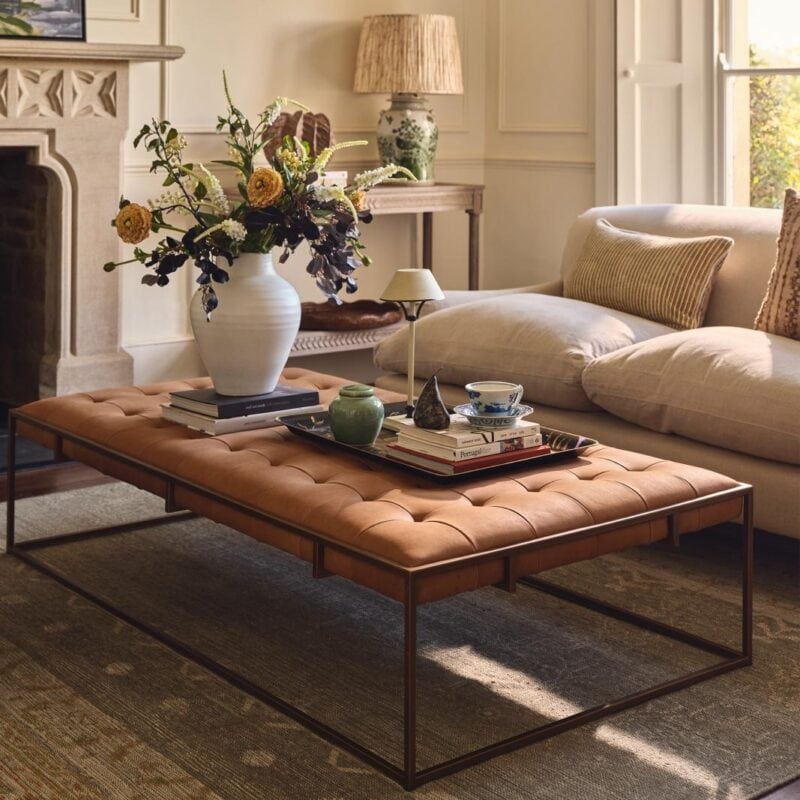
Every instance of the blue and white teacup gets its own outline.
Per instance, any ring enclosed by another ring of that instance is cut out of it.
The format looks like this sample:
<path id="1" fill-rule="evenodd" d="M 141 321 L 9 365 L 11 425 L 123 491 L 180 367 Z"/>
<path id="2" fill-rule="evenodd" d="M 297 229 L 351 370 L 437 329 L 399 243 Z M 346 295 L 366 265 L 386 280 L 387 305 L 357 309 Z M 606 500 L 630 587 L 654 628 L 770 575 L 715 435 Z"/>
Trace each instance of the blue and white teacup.
<path id="1" fill-rule="evenodd" d="M 480 381 L 467 384 L 465 388 L 470 401 L 478 414 L 493 415 L 506 415 L 511 414 L 521 401 L 523 393 L 523 385 L 499 381 Z"/>

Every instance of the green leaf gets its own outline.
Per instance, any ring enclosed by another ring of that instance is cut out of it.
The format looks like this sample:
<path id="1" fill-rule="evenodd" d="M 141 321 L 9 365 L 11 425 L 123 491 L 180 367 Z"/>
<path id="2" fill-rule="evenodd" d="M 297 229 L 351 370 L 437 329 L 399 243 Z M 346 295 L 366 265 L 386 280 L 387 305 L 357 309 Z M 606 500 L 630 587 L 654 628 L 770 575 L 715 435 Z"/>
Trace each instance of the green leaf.
<path id="1" fill-rule="evenodd" d="M 228 160 L 213 160 L 211 163 L 227 166 L 235 169 L 242 172 L 242 166 L 240 163 Z"/>
<path id="2" fill-rule="evenodd" d="M 247 185 L 243 182 L 238 182 L 237 187 L 239 192 L 246 202 L 249 202 L 249 198 L 247 192 Z"/>
<path id="3" fill-rule="evenodd" d="M 162 184 L 162 186 L 166 187 L 174 184 L 175 182 L 174 178 L 170 175 L 168 175 L 165 179 Z"/>
<path id="4" fill-rule="evenodd" d="M 202 182 L 197 184 L 194 194 L 195 197 L 198 201 L 203 199 L 207 194 L 207 190 L 205 185 Z"/>
<path id="5" fill-rule="evenodd" d="M 166 141 L 169 142 L 178 137 L 178 132 L 175 128 L 171 128 L 168 133 L 166 137 Z"/>

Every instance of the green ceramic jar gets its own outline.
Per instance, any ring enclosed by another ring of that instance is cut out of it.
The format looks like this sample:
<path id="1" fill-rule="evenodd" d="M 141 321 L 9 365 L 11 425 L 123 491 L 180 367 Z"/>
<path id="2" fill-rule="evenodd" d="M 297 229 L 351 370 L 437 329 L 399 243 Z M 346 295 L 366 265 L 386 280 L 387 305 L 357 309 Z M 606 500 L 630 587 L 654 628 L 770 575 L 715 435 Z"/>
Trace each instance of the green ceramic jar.
<path id="1" fill-rule="evenodd" d="M 346 444 L 361 445 L 368 445 L 373 443 L 377 437 L 383 423 L 384 413 L 383 403 L 375 396 L 373 387 L 359 384 L 343 386 L 338 395 L 329 405 L 329 416 L 330 426 L 335 439 Z"/>

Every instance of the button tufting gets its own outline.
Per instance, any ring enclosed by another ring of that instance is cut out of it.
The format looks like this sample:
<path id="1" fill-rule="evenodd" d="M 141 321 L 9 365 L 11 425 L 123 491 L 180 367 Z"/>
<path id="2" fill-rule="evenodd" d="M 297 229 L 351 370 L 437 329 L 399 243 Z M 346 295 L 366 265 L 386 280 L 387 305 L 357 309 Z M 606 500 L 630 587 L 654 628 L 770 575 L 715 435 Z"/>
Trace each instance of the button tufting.
<path id="1" fill-rule="evenodd" d="M 241 432 L 214 439 L 161 420 L 159 407 L 170 391 L 209 385 L 208 378 L 140 388 L 129 387 L 39 401 L 24 408 L 30 417 L 83 437 L 103 447 L 238 502 L 344 542 L 358 541 L 358 546 L 396 563 L 416 565 L 530 539 L 533 525 L 541 537 L 587 524 L 588 519 L 608 519 L 659 507 L 731 487 L 735 482 L 714 473 L 599 445 L 581 460 L 495 479 L 467 481 L 446 488 L 339 453 L 315 448 L 283 429 Z M 284 381 L 330 393 L 346 381 L 293 368 L 284 374 Z M 713 518 L 713 511 L 696 512 L 697 524 Z M 727 520 L 740 512 L 738 508 L 726 508 Z M 140 484 L 149 489 L 152 480 L 145 473 Z M 122 477 L 136 483 L 135 469 Z M 91 464 L 91 455 L 82 455 Z"/>

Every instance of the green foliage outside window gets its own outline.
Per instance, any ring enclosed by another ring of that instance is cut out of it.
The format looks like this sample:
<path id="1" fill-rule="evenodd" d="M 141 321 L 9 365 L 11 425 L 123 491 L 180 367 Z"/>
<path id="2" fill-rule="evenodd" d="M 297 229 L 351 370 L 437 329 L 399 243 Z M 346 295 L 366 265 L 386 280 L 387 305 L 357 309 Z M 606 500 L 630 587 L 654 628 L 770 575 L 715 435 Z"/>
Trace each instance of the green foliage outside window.
<path id="1" fill-rule="evenodd" d="M 777 208 L 782 206 L 786 187 L 800 187 L 800 78 L 786 75 L 751 76 L 750 88 L 750 206 Z M 766 66 L 766 62 L 751 45 L 750 52 L 750 65 L 756 67 Z"/>

